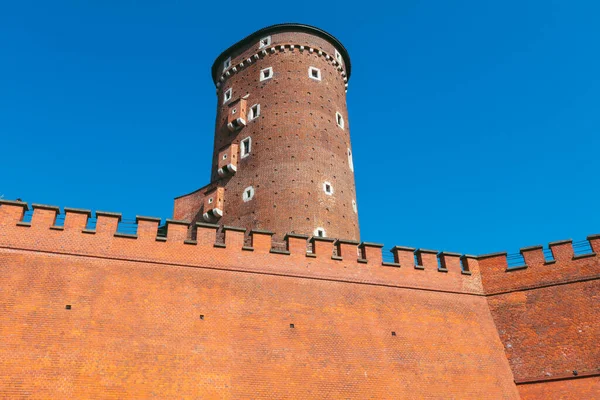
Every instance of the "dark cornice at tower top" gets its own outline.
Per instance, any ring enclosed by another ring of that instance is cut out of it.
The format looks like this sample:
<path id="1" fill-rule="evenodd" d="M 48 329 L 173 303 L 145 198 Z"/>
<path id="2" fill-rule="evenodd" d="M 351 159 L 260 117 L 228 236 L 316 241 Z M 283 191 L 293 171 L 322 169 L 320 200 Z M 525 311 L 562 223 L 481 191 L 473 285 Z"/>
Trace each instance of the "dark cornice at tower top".
<path id="1" fill-rule="evenodd" d="M 262 37 L 273 33 L 290 31 L 297 32 L 306 32 L 320 37 L 332 43 L 343 57 L 348 81 L 351 75 L 351 64 L 349 55 L 347 50 L 339 40 L 332 35 L 325 31 L 316 27 L 304 24 L 294 23 L 284 23 L 269 26 L 256 31 L 228 48 L 219 55 L 215 60 L 211 68 L 213 82 L 216 83 L 218 79 L 217 73 L 220 65 L 231 53 L 249 44 L 258 40 Z"/>

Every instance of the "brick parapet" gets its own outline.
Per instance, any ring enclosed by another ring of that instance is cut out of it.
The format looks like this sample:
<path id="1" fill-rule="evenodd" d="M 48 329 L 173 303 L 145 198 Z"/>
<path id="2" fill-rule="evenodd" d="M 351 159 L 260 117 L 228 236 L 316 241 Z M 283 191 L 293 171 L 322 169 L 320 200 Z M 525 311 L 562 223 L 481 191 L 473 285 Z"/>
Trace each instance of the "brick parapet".
<path id="1" fill-rule="evenodd" d="M 121 214 L 104 212 L 96 213 L 98 220 L 97 229 L 89 234 L 84 234 L 90 213 L 66 208 L 66 220 L 70 223 L 61 231 L 51 230 L 51 221 L 58 210 L 35 207 L 31 227 L 19 226 L 25 204 L 13 204 L 5 201 L 0 207 L 0 247 L 47 252 L 172 264 L 203 268 L 211 268 L 339 281 L 478 295 L 484 294 L 477 275 L 463 275 L 458 264 L 449 265 L 448 273 L 438 273 L 437 262 L 421 270 L 400 262 L 392 269 L 382 261 L 381 245 L 373 243 L 359 244 L 355 241 L 313 237 L 310 241 L 313 245 L 312 252 L 306 252 L 308 236 L 293 234 L 286 235 L 287 250 L 272 251 L 272 232 L 259 230 L 248 232 L 252 238 L 252 247 L 244 246 L 245 228 L 223 227 L 226 242 L 215 248 L 218 225 L 201 223 L 191 224 L 185 221 L 167 220 L 167 238 L 157 236 L 160 218 L 150 217 L 137 217 L 137 233 L 124 235 L 117 230 Z M 341 244 L 345 250 L 337 256 L 333 248 Z M 193 229 L 195 240 L 190 240 L 189 231 Z M 358 258 L 359 250 L 363 258 Z"/>
<path id="2" fill-rule="evenodd" d="M 572 240 L 566 240 L 550 243 L 549 245 L 553 258 L 548 260 L 543 253 L 543 246 L 539 245 L 522 248 L 520 252 L 525 262 L 523 265 L 509 267 L 507 259 L 507 253 L 496 253 L 478 256 L 477 263 L 481 271 L 481 276 L 486 294 L 495 294 L 521 290 L 526 290 L 556 284 L 560 284 L 600 278 L 600 261 L 596 252 L 600 247 L 600 235 L 591 235 L 588 239 L 592 252 L 584 254 L 575 255 Z"/>

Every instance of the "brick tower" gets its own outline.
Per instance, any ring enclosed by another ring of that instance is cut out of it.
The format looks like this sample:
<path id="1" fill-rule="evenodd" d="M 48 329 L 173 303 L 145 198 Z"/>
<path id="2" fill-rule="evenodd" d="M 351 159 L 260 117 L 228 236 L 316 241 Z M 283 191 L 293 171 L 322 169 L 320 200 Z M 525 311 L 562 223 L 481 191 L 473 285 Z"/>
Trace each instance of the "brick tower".
<path id="1" fill-rule="evenodd" d="M 280 238 L 287 233 L 359 240 L 359 232 L 354 177 L 346 100 L 346 90 L 351 68 L 348 52 L 338 40 L 323 30 L 302 24 L 280 24 L 261 29 L 235 44 L 218 56 L 212 67 L 212 76 L 217 89 L 217 110 L 211 183 L 191 193 L 175 199 L 174 218 L 194 222 L 207 222 L 272 231 Z"/>

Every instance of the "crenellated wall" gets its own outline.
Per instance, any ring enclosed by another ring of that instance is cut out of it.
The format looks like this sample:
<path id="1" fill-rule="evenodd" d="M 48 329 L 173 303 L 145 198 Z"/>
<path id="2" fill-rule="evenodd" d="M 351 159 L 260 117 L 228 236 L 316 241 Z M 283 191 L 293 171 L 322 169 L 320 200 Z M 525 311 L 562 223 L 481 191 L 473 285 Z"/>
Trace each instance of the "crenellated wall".
<path id="1" fill-rule="evenodd" d="M 0 223 L 3 227 L 0 237 L 0 244 L 8 244 L 13 247 L 31 250 L 55 252 L 59 249 L 61 253 L 83 255 L 97 255 L 229 269 L 233 269 L 235 264 L 231 260 L 242 260 L 249 266 L 242 268 L 251 271 L 317 279 L 330 279 L 365 284 L 437 290 L 443 292 L 483 295 L 478 268 L 468 271 L 462 269 L 460 254 L 408 248 L 398 246 L 392 249 L 396 262 L 382 262 L 382 244 L 306 236 L 292 233 L 284 235 L 286 250 L 280 250 L 272 244 L 273 231 L 253 230 L 247 232 L 245 228 L 223 226 L 224 240 L 218 242 L 216 233 L 220 226 L 215 224 L 197 223 L 190 226 L 188 222 L 166 219 L 167 237 L 158 236 L 159 218 L 137 216 L 137 234 L 125 234 L 116 231 L 122 214 L 96 211 L 96 230 L 85 229 L 92 211 L 66 208 L 64 228 L 53 225 L 60 207 L 32 204 L 33 216 L 30 223 L 21 222 L 24 212 L 29 206 L 25 203 L 0 200 Z M 244 238 L 248 234 L 251 239 L 251 246 L 244 246 Z"/>
<path id="2" fill-rule="evenodd" d="M 441 269 L 434 254 L 420 250 L 422 266 L 403 260 L 404 248 L 393 249 L 400 264 L 382 262 L 381 244 L 312 238 L 312 252 L 306 251 L 308 237 L 295 234 L 286 235 L 287 251 L 271 249 L 271 232 L 251 231 L 252 247 L 244 246 L 244 229 L 224 227 L 224 243 L 216 242 L 217 225 L 196 224 L 196 240 L 188 240 L 188 224 L 168 219 L 167 237 L 158 236 L 159 218 L 137 217 L 137 234 L 118 233 L 119 213 L 96 212 L 96 229 L 86 229 L 90 211 L 65 208 L 64 227 L 55 226 L 58 207 L 34 205 L 31 222 L 21 222 L 26 203 L 0 202 L 0 269 L 3 284 L 0 293 L 0 397 L 83 398 L 259 398 L 405 398 L 414 396 L 518 399 L 517 391 L 483 293 L 477 269 L 462 272 L 458 255 L 445 253 Z"/>
<path id="3" fill-rule="evenodd" d="M 522 398 L 592 398 L 600 396 L 600 347 L 597 342 L 600 336 L 600 260 L 597 254 L 600 250 L 600 234 L 587 237 L 592 252 L 575 255 L 571 239 L 548 244 L 553 258 L 546 260 L 542 246 L 534 246 L 521 249 L 525 265 L 509 268 L 506 253 L 500 253 L 480 256 L 477 261 L 483 285 L 491 311 L 521 394 Z"/>
<path id="4" fill-rule="evenodd" d="M 398 246 L 392 248 L 394 262 L 383 261 L 382 244 L 285 234 L 285 251 L 274 245 L 273 232 L 209 224 L 167 220 L 164 237 L 159 218 L 137 216 L 135 233 L 119 233 L 120 214 L 96 211 L 95 229 L 86 228 L 92 211 L 65 207 L 64 225 L 56 226 L 59 207 L 34 204 L 30 222 L 23 221 L 27 203 L 0 200 L 0 266 L 2 274 L 0 336 L 0 394 L 13 398 L 39 392 L 40 397 L 84 397 L 97 392 L 114 398 L 203 394 L 208 397 L 242 398 L 251 391 L 255 398 L 309 398 L 318 393 L 321 398 L 393 398 L 427 394 L 436 397 L 507 398 L 524 398 L 546 398 L 555 391 L 565 398 L 583 398 L 599 391 L 600 353 L 596 342 L 600 334 L 599 235 L 588 236 L 592 253 L 576 256 L 570 240 L 549 244 L 554 259 L 547 261 L 540 246 L 521 249 L 526 265 L 509 268 L 506 253 L 477 256 Z"/>

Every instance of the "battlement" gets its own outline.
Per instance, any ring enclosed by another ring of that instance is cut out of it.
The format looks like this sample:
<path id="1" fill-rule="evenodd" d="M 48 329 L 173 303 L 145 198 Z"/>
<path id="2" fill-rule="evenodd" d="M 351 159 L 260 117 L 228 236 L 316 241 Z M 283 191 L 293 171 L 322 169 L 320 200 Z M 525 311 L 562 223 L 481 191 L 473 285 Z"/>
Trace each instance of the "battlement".
<path id="1" fill-rule="evenodd" d="M 90 224 L 92 214 L 90 210 L 64 208 L 64 225 L 56 223 L 61 212 L 60 207 L 32 204 L 33 214 L 30 221 L 23 221 L 29 207 L 27 203 L 2 200 L 0 204 L 0 246 L 4 248 L 97 257 L 103 257 L 205 268 L 212 268 L 308 278 L 443 291 L 479 295 L 483 294 L 477 267 L 473 268 L 472 256 L 397 246 L 392 249 L 393 262 L 383 261 L 382 244 L 301 235 L 290 233 L 284 236 L 285 250 L 278 248 L 272 240 L 273 232 L 258 230 L 247 231 L 243 228 L 196 222 L 192 224 L 186 221 L 167 219 L 164 230 L 160 228 L 161 218 L 138 216 L 125 232 L 118 228 L 123 217 L 118 213 L 95 211 L 95 224 Z M 245 244 L 246 236 L 250 236 L 250 246 Z"/>
<path id="2" fill-rule="evenodd" d="M 518 255 L 509 255 L 505 252 L 477 256 L 477 262 L 482 275 L 482 279 L 486 294 L 495 294 L 565 283 L 594 279 L 600 277 L 600 260 L 597 255 L 600 254 L 600 235 L 589 235 L 586 243 L 582 242 L 577 243 L 577 247 L 589 248 L 591 250 L 581 254 L 576 254 L 572 240 L 564 240 L 548 243 L 549 251 L 545 251 L 543 246 L 539 245 L 522 248 L 520 252 L 523 262 L 516 265 L 510 265 L 509 260 L 521 259 Z"/>
<path id="3" fill-rule="evenodd" d="M 552 259 L 546 257 L 542 246 L 534 246 L 521 249 L 525 264 L 510 268 L 506 252 L 478 256 L 400 246 L 390 249 L 394 261 L 385 261 L 382 244 L 341 239 L 314 237 L 290 233 L 284 236 L 284 250 L 272 240 L 273 232 L 213 224 L 167 219 L 164 226 L 160 227 L 161 218 L 138 216 L 124 230 L 119 228 L 122 218 L 120 213 L 95 211 L 95 224 L 90 224 L 92 213 L 89 209 L 64 208 L 64 225 L 56 224 L 61 212 L 60 207 L 37 204 L 32 204 L 33 213 L 29 222 L 23 218 L 30 207 L 24 202 L 0 200 L 0 247 L 86 256 L 97 256 L 191 266 L 322 279 L 483 295 L 495 294 L 550 285 L 597 278 L 600 273 L 600 262 L 597 255 L 600 251 L 600 234 L 587 237 L 592 251 L 585 254 L 576 254 L 571 240 L 549 243 Z"/>

